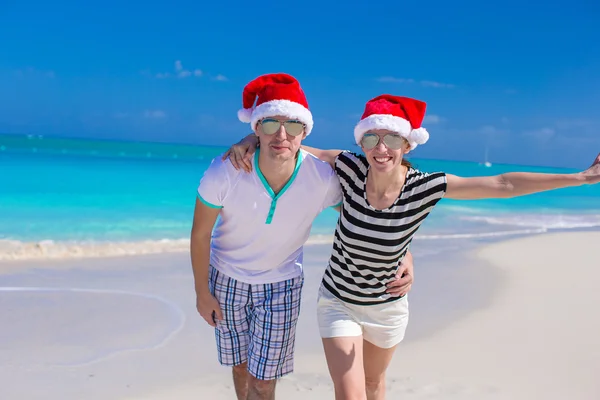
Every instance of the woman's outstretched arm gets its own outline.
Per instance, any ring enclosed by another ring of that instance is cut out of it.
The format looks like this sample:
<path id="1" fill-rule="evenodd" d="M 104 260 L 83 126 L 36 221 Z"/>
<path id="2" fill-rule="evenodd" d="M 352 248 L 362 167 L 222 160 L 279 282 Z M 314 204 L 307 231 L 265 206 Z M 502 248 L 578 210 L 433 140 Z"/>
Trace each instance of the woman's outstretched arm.
<path id="1" fill-rule="evenodd" d="M 465 178 L 447 174 L 447 189 L 445 197 L 453 199 L 464 199 L 462 200 L 493 198 L 511 198 L 539 192 L 547 191 L 561 188 L 579 186 L 587 184 L 595 184 L 600 182 L 600 153 L 592 165 L 586 170 L 578 173 L 566 174 L 557 174 L 514 172 L 494 176 Z"/>

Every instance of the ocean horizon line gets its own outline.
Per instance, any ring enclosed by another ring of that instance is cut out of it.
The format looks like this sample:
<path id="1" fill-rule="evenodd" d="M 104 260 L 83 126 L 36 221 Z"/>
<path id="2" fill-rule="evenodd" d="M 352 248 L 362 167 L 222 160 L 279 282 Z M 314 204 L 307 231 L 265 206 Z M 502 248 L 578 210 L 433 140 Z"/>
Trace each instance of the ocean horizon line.
<path id="1" fill-rule="evenodd" d="M 181 141 L 159 141 L 106 138 L 88 137 L 48 134 L 14 133 L 4 133 L 0 132 L 0 151 L 5 151 L 10 149 L 2 143 L 2 138 L 16 138 L 30 140 L 36 140 L 40 143 L 45 140 L 54 141 L 69 141 L 83 143 L 98 143 L 128 146 L 142 145 L 143 146 L 158 146 L 183 149 L 195 149 L 199 150 L 199 156 L 202 148 L 218 151 L 224 151 L 228 149 L 230 145 L 221 145 L 209 144 Z M 522 167 L 526 169 L 548 169 L 573 172 L 581 170 L 575 167 L 559 167 L 546 165 L 528 164 L 517 164 L 502 162 L 493 162 L 490 167 Z M 459 163 L 467 165 L 480 166 L 484 164 L 483 162 L 470 160 L 417 157 L 408 157 L 406 158 L 414 164 L 421 162 L 450 162 Z M 28 147 L 21 145 L 18 149 L 27 149 Z M 96 154 L 86 154 L 92 156 Z"/>

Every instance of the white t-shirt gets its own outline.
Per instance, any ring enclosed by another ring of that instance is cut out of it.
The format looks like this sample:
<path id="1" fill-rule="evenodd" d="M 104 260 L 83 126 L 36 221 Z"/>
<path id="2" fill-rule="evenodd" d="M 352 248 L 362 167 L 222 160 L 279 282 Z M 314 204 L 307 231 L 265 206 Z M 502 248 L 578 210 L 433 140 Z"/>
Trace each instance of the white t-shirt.
<path id="1" fill-rule="evenodd" d="M 341 205 L 342 195 L 339 180 L 330 165 L 301 150 L 298 156 L 294 173 L 286 186 L 276 196 L 258 167 L 259 148 L 252 160 L 252 173 L 234 169 L 229 159 L 222 161 L 220 157 L 214 159 L 201 180 L 198 190 L 198 197 L 207 206 L 221 209 L 218 221 L 213 232 L 211 244 L 211 264 L 222 273 L 242 282 L 264 284 L 282 281 L 299 276 L 302 272 L 303 245 L 308 238 L 313 221 L 325 208 Z"/>

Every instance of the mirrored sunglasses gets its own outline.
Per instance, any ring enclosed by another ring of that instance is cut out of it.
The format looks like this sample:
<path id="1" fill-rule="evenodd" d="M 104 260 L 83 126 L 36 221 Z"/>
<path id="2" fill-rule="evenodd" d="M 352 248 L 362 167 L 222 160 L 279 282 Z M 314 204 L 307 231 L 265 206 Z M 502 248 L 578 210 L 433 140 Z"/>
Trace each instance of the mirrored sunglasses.
<path id="1" fill-rule="evenodd" d="M 260 123 L 262 126 L 262 131 L 267 135 L 272 135 L 278 132 L 281 126 L 283 125 L 285 129 L 286 133 L 292 136 L 298 136 L 303 133 L 305 129 L 305 125 L 301 122 L 296 120 L 290 120 L 282 121 L 267 118 L 260 121 Z"/>
<path id="2" fill-rule="evenodd" d="M 397 134 L 387 134 L 381 137 L 376 134 L 372 133 L 367 133 L 363 135 L 361 141 L 361 145 L 366 149 L 370 150 L 376 147 L 380 142 L 381 139 L 388 149 L 395 150 L 399 150 L 402 146 L 405 139 L 401 136 Z"/>

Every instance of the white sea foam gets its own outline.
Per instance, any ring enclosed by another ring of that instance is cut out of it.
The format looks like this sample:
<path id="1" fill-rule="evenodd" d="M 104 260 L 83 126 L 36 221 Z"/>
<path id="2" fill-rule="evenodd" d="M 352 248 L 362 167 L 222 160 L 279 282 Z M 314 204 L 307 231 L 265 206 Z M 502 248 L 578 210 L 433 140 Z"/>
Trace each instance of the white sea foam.
<path id="1" fill-rule="evenodd" d="M 137 255 L 189 251 L 189 239 L 163 239 L 161 240 L 150 240 L 126 242 L 95 242 L 57 241 L 47 240 L 36 242 L 25 242 L 13 240 L 0 240 L 0 261 L 17 260 L 85 258 Z"/>
<path id="2" fill-rule="evenodd" d="M 464 239 L 489 238 L 518 235 L 526 235 L 544 233 L 549 230 L 545 228 L 534 228 L 532 229 L 527 229 L 505 230 L 498 231 L 476 232 L 450 233 L 446 233 L 434 234 L 436 233 L 421 234 L 417 233 L 414 238 L 414 240 L 443 240 Z M 306 244 L 308 245 L 329 244 L 333 243 L 334 238 L 333 235 L 316 235 L 309 238 Z"/>
<path id="3" fill-rule="evenodd" d="M 492 225 L 498 225 L 545 229 L 576 229 L 600 227 L 600 215 L 596 214 L 582 214 L 576 215 L 554 214 L 510 214 L 506 215 L 501 215 L 487 216 L 483 215 L 475 216 L 464 216 L 460 217 L 461 220 L 475 222 L 484 223 Z"/>
<path id="4" fill-rule="evenodd" d="M 333 235 L 327 235 L 320 234 L 316 235 L 311 235 L 305 244 L 310 245 L 329 244 L 333 243 L 334 237 Z"/>
<path id="5" fill-rule="evenodd" d="M 0 240 L 0 261 L 21 260 L 33 260 L 106 257 L 182 252 L 188 252 L 190 243 L 188 237 L 179 239 L 145 240 L 124 242 L 86 241 L 59 241 L 47 240 L 35 242 L 26 242 L 14 240 Z M 443 232 L 428 231 L 417 233 L 414 240 L 453 240 L 487 238 L 493 238 L 537 234 L 557 229 L 580 229 L 600 227 L 600 215 L 594 214 L 565 215 L 561 214 L 508 214 L 504 215 L 471 215 L 458 217 L 462 222 L 472 226 L 462 226 L 459 232 L 449 232 L 445 228 Z M 334 235 L 315 234 L 308 239 L 307 245 L 332 244 Z M 489 229 L 495 225 L 500 229 Z M 508 227 L 503 230 L 501 226 Z"/>
<path id="6" fill-rule="evenodd" d="M 25 242 L 13 240 L 0 240 L 0 261 L 39 260 L 53 260 L 81 258 L 93 258 L 167 253 L 188 252 L 190 243 L 188 239 L 164 239 L 162 240 L 149 240 L 133 242 L 91 242 L 57 241 L 48 240 L 37 242 Z M 500 237 L 504 236 L 543 233 L 547 229 L 524 229 L 522 230 L 514 230 L 490 232 L 453 233 L 449 234 L 432 234 L 416 235 L 414 240 L 449 240 Z M 308 238 L 307 245 L 327 245 L 333 243 L 333 235 L 315 235 Z"/>
<path id="7" fill-rule="evenodd" d="M 124 242 L 76 241 L 61 241 L 45 240 L 37 242 L 26 242 L 14 240 L 0 240 L 0 261 L 36 260 L 55 259 L 90 258 L 122 256 L 183 252 L 189 251 L 190 245 L 189 239 L 182 238 L 178 239 L 149 240 Z M 333 243 L 333 235 L 319 235 L 309 236 L 307 245 L 329 244 Z"/>
<path id="8" fill-rule="evenodd" d="M 512 230 L 488 232 L 465 233 L 447 234 L 439 234 L 415 235 L 414 240 L 441 240 L 464 239 L 489 238 L 518 235 L 528 235 L 548 232 L 548 230 L 544 228 L 539 228 L 537 229 L 532 229 Z"/>

